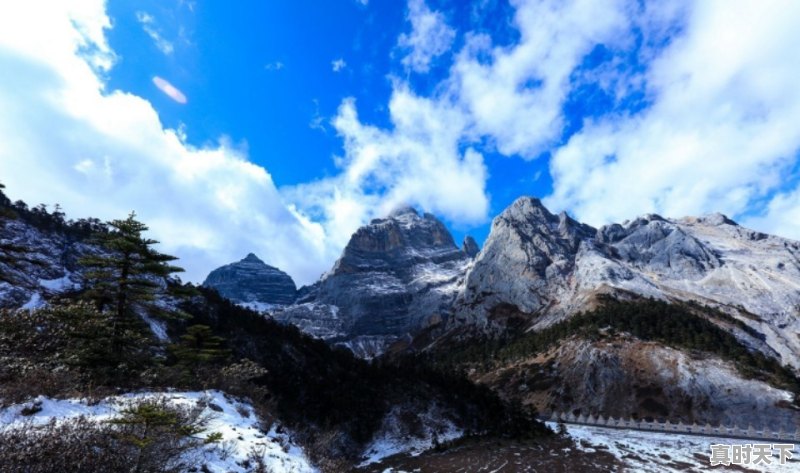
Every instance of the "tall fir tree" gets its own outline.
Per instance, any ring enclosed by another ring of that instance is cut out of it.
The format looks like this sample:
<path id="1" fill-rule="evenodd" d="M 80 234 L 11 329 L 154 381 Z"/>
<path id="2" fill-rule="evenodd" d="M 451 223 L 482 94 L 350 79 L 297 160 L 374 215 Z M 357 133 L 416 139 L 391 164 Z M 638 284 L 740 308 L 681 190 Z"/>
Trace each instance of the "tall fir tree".
<path id="1" fill-rule="evenodd" d="M 153 338 L 142 316 L 167 316 L 171 313 L 155 305 L 157 296 L 166 291 L 168 276 L 184 270 L 169 263 L 177 258 L 159 252 L 151 247 L 159 242 L 142 236 L 149 228 L 137 220 L 134 211 L 125 219 L 108 222 L 109 231 L 96 237 L 104 252 L 81 258 L 80 263 L 90 269 L 85 274 L 88 289 L 85 295 L 94 301 L 100 311 L 106 315 L 111 329 L 110 362 L 130 365 L 133 360 L 130 355 L 134 353 L 142 354 L 142 341 Z"/>
<path id="2" fill-rule="evenodd" d="M 177 342 L 168 346 L 168 351 L 175 360 L 176 367 L 180 370 L 180 374 L 185 381 L 190 382 L 194 379 L 203 378 L 202 373 L 204 369 L 211 365 L 225 361 L 232 352 L 224 347 L 224 338 L 215 335 L 210 327 L 206 325 L 190 325 Z"/>
<path id="3" fill-rule="evenodd" d="M 181 336 L 179 342 L 170 346 L 170 350 L 175 357 L 179 364 L 191 366 L 222 361 L 229 356 L 230 350 L 223 347 L 224 342 L 224 338 L 215 335 L 209 326 L 205 325 L 193 325 L 188 327 L 185 334 Z"/>

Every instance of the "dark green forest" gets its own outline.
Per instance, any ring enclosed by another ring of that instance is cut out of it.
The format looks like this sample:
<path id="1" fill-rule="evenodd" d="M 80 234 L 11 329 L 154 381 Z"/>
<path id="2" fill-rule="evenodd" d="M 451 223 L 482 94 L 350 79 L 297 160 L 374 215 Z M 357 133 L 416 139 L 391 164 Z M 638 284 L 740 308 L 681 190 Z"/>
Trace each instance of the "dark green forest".
<path id="1" fill-rule="evenodd" d="M 777 360 L 748 349 L 733 335 L 716 324 L 712 320 L 749 329 L 750 335 L 758 335 L 741 322 L 718 310 L 695 303 L 670 303 L 653 299 L 622 301 L 606 297 L 598 308 L 577 315 L 540 331 L 469 342 L 443 352 L 437 352 L 427 355 L 430 363 L 439 367 L 444 371 L 475 364 L 486 367 L 496 364 L 503 364 L 530 357 L 546 351 L 569 337 L 576 337 L 594 341 L 614 338 L 625 333 L 640 340 L 658 342 L 666 346 L 687 350 L 701 356 L 710 354 L 732 362 L 745 377 L 763 380 L 800 395 L 800 379 L 788 368 L 781 365 Z"/>

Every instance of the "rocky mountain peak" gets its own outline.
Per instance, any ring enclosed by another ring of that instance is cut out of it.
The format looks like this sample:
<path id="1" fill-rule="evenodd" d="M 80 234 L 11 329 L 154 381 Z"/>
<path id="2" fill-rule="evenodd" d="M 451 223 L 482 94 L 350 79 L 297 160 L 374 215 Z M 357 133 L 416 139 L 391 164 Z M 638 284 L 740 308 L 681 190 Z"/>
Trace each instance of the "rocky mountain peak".
<path id="1" fill-rule="evenodd" d="M 473 258 L 479 253 L 480 249 L 478 245 L 472 236 L 467 235 L 464 239 L 461 248 L 464 253 L 471 258 Z"/>
<path id="2" fill-rule="evenodd" d="M 402 206 L 395 209 L 389 213 L 388 218 L 393 219 L 412 218 L 419 217 L 417 210 L 411 206 Z"/>
<path id="3" fill-rule="evenodd" d="M 451 235 L 443 223 L 431 214 L 420 215 L 416 210 L 410 207 L 404 207 L 394 211 L 386 218 L 375 219 L 355 232 L 345 248 L 341 257 L 330 274 L 347 273 L 364 269 L 369 270 L 378 267 L 392 266 L 402 268 L 412 263 L 430 259 L 437 262 L 455 259 L 462 256 Z"/>
<path id="4" fill-rule="evenodd" d="M 540 199 L 529 196 L 524 196 L 518 198 L 506 209 L 500 214 L 498 218 L 502 218 L 509 221 L 513 221 L 533 223 L 554 223 L 558 221 L 557 217 L 552 214 L 542 203 Z"/>
<path id="5" fill-rule="evenodd" d="M 581 241 L 595 234 L 597 230 L 590 226 L 576 221 L 563 212 L 558 215 L 552 214 L 537 197 L 520 197 L 505 210 L 493 221 L 491 233 L 486 245 L 488 247 L 495 236 L 506 244 L 506 233 L 511 232 L 516 234 L 515 239 L 521 239 L 530 250 L 541 254 L 548 255 L 548 261 L 553 254 L 576 252 Z"/>
<path id="6" fill-rule="evenodd" d="M 301 302 L 282 311 L 277 315 L 278 320 L 295 324 L 318 336 L 346 345 L 360 355 L 369 357 L 382 352 L 392 343 L 443 319 L 449 311 L 470 258 L 467 253 L 456 246 L 452 236 L 443 223 L 431 214 L 420 214 L 413 208 L 405 207 L 396 210 L 384 218 L 375 219 L 355 232 L 332 269 L 302 297 Z M 471 239 L 470 251 L 477 253 L 477 244 Z"/>
<path id="7" fill-rule="evenodd" d="M 725 215 L 721 213 L 713 213 L 698 217 L 686 217 L 679 220 L 680 223 L 691 224 L 702 224 L 716 226 L 728 225 L 730 226 L 739 227 L 738 223 L 729 218 Z"/>
<path id="8" fill-rule="evenodd" d="M 253 253 L 249 253 L 246 257 L 239 261 L 216 269 L 210 273 L 202 285 L 214 288 L 223 296 L 235 302 L 255 308 L 264 309 L 271 305 L 285 305 L 294 302 L 297 290 L 295 283 L 289 275 L 279 269 L 265 263 Z"/>
<path id="9" fill-rule="evenodd" d="M 265 264 L 264 262 L 253 253 L 248 253 L 248 254 L 245 258 L 241 260 L 241 262 L 256 263 Z"/>

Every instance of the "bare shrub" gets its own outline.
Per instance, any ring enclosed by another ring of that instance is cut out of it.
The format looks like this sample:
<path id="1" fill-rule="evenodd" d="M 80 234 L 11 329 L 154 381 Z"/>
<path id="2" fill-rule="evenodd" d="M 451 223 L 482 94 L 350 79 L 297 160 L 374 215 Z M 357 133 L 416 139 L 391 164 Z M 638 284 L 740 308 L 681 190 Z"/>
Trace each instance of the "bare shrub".
<path id="1" fill-rule="evenodd" d="M 228 439 L 220 442 L 217 447 L 218 452 L 220 458 L 224 461 L 231 457 L 236 453 L 237 449 L 237 442 L 232 439 Z"/>
<path id="2" fill-rule="evenodd" d="M 190 454 L 203 446 L 203 440 L 196 436 L 204 430 L 209 419 L 200 408 L 177 407 L 168 405 L 164 399 L 135 401 L 117 417 L 106 423 L 81 417 L 38 425 L 30 421 L 8 426 L 0 432 L 0 461 L 3 473 L 47 473 L 56 472 L 107 473 L 175 473 L 184 471 L 196 465 L 198 461 Z"/>
<path id="3" fill-rule="evenodd" d="M 246 467 L 249 473 L 274 473 L 273 469 L 267 465 L 266 458 L 267 451 L 266 446 L 262 446 L 252 447 L 245 462 Z"/>

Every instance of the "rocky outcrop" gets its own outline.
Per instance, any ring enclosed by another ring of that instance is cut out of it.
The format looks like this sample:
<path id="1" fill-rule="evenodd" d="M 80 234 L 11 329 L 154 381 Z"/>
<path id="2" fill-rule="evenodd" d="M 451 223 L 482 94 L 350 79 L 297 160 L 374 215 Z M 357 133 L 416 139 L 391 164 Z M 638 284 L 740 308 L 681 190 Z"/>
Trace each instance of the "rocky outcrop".
<path id="1" fill-rule="evenodd" d="M 474 258 L 479 253 L 480 249 L 477 243 L 472 236 L 466 236 L 463 241 L 461 249 L 465 254 L 471 258 Z"/>
<path id="2" fill-rule="evenodd" d="M 663 419 L 688 423 L 723 425 L 769 425 L 791 431 L 800 423 L 800 413 L 793 401 L 794 395 L 757 379 L 745 379 L 733 363 L 712 356 L 686 352 L 652 342 L 644 342 L 628 336 L 616 339 L 593 341 L 577 338 L 562 341 L 558 346 L 525 361 L 507 364 L 482 375 L 476 380 L 491 387 L 505 397 L 533 406 L 540 412 L 576 412 L 586 414 L 601 413 L 605 416 Z"/>
<path id="3" fill-rule="evenodd" d="M 19 218 L 0 216 L 0 308 L 22 308 L 32 309 L 44 305 L 46 300 L 53 296 L 80 289 L 82 282 L 81 267 L 77 264 L 81 257 L 101 252 L 98 248 L 87 243 L 81 238 L 57 230 L 45 231 Z"/>
<path id="4" fill-rule="evenodd" d="M 563 213 L 557 216 L 550 213 L 537 198 L 520 198 L 493 221 L 489 237 L 466 277 L 465 286 L 459 297 L 460 308 L 467 314 L 477 313 L 481 316 L 488 315 L 492 309 L 503 304 L 516 306 L 520 312 L 533 314 L 553 304 L 556 294 L 554 289 L 564 285 L 575 266 L 575 259 L 582 244 L 597 232 L 591 227 L 580 224 Z"/>
<path id="5" fill-rule="evenodd" d="M 295 302 L 297 290 L 295 283 L 289 275 L 279 269 L 266 264 L 255 255 L 250 253 L 241 261 L 217 268 L 210 273 L 202 285 L 214 288 L 223 296 L 234 302 L 247 306 L 256 310 L 267 310 L 276 305 L 286 305 Z"/>
<path id="6" fill-rule="evenodd" d="M 470 257 L 456 246 L 450 233 L 440 221 L 430 214 L 419 215 L 413 208 L 405 207 L 394 212 L 386 218 L 377 219 L 356 231 L 333 268 L 316 285 L 301 290 L 303 295 L 296 304 L 276 313 L 277 320 L 295 324 L 309 333 L 322 334 L 331 342 L 343 344 L 360 352 L 359 347 L 369 347 L 365 356 L 377 355 L 392 343 L 427 326 L 440 323 L 448 315 Z M 314 313 L 319 315 L 321 329 L 312 322 Z"/>

